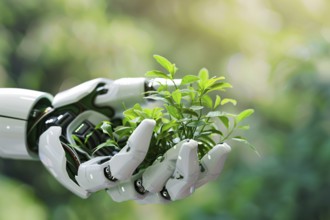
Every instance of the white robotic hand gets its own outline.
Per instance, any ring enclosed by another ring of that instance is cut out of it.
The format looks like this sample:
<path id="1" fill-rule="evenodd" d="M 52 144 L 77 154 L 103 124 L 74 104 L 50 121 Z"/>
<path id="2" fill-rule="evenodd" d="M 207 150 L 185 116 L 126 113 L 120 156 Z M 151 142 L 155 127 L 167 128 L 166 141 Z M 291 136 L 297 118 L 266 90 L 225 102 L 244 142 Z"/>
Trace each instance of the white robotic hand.
<path id="1" fill-rule="evenodd" d="M 221 144 L 216 146 L 205 155 L 199 163 L 197 152 L 197 142 L 193 140 L 187 140 L 181 142 L 166 152 L 164 156 L 155 161 L 152 165 L 145 170 L 137 173 L 131 177 L 127 177 L 114 186 L 107 189 L 108 192 L 114 201 L 136 200 L 141 203 L 164 203 L 181 199 L 191 195 L 195 190 L 197 188 L 217 178 L 221 172 L 228 153 L 230 152 L 231 148 L 226 144 Z M 145 146 L 146 150 L 149 147 Z"/>
<path id="2" fill-rule="evenodd" d="M 151 120 L 144 120 L 136 129 L 128 140 L 126 145 L 119 151 L 113 147 L 100 150 L 93 158 L 86 157 L 80 150 L 73 147 L 76 143 L 72 136 L 72 134 L 84 141 L 98 123 L 108 119 L 114 124 L 120 124 L 124 107 L 129 107 L 136 103 L 145 103 L 144 92 L 155 86 L 144 78 L 137 78 L 131 79 L 125 78 L 113 81 L 106 79 L 98 79 L 87 82 L 57 95 L 54 99 L 48 94 L 28 90 L 10 89 L 0 89 L 0 103 L 8 102 L 5 107 L 0 108 L 0 156 L 17 159 L 39 159 L 56 179 L 65 187 L 82 198 L 87 198 L 90 194 L 104 188 L 115 201 L 137 200 L 142 203 L 163 203 L 184 198 L 193 193 L 195 189 L 216 178 L 220 173 L 230 148 L 227 144 L 221 144 L 216 146 L 211 150 L 199 161 L 197 155 L 197 142 L 193 140 L 183 141 L 170 149 L 163 157 L 159 158 L 149 167 L 143 170 L 139 170 L 139 166 L 143 161 L 148 151 L 155 122 Z M 92 149 L 105 140 L 105 135 L 100 132 L 93 132 L 86 145 Z"/>
<path id="3" fill-rule="evenodd" d="M 136 200 L 142 203 L 165 203 L 176 200 L 185 198 L 193 193 L 195 189 L 218 177 L 222 169 L 227 156 L 231 149 L 227 144 L 221 144 L 216 146 L 205 155 L 199 163 L 197 153 L 197 142 L 193 140 L 182 141 L 166 152 L 165 155 L 157 160 L 150 166 L 144 170 L 137 170 L 138 166 L 144 159 L 147 153 L 152 133 L 155 123 L 153 120 L 144 120 L 137 128 L 129 139 L 127 145 L 118 153 L 112 157 L 97 157 L 80 165 L 76 179 L 79 185 L 86 191 L 91 193 L 105 188 L 114 201 L 120 202 L 128 200 Z"/>

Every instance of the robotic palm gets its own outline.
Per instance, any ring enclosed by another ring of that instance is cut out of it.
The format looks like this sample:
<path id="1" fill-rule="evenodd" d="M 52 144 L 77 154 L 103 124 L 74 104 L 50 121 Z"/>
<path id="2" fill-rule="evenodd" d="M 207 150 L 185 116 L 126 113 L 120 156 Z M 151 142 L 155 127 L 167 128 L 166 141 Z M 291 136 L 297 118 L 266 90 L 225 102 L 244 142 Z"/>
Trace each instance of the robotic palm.
<path id="1" fill-rule="evenodd" d="M 54 98 L 49 94 L 35 91 L 20 89 L 0 89 L 0 157 L 18 159 L 39 159 L 55 178 L 65 187 L 82 198 L 87 198 L 91 193 L 105 189 L 115 201 L 137 200 L 142 203 L 164 203 L 184 198 L 192 194 L 195 189 L 218 177 L 222 169 L 227 156 L 231 149 L 227 144 L 220 144 L 214 147 L 199 162 L 197 154 L 197 142 L 193 140 L 182 141 L 167 151 L 162 159 L 158 159 L 150 166 L 143 170 L 137 169 L 144 159 L 148 151 L 155 122 L 150 119 L 144 120 L 136 129 L 119 152 L 113 148 L 102 149 L 94 158 L 88 158 L 81 152 L 71 147 L 75 142 L 71 135 L 75 135 L 83 140 L 97 124 L 105 120 L 109 120 L 116 124 L 120 124 L 124 109 L 123 102 L 128 108 L 138 102 L 148 104 L 143 96 L 144 92 L 153 89 L 156 85 L 143 78 L 124 78 L 113 81 L 101 78 L 89 81 L 71 89 L 58 94 Z M 92 136 L 88 138 L 87 146 L 95 147 L 107 138 L 100 132 L 93 132 Z"/>

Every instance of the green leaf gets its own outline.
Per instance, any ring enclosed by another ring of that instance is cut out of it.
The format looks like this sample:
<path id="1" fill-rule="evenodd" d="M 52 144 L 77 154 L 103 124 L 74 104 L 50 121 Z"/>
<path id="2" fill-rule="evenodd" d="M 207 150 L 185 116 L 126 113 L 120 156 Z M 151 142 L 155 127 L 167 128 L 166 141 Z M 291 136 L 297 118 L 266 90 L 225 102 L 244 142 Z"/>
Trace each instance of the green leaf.
<path id="1" fill-rule="evenodd" d="M 175 102 L 176 103 L 180 105 L 181 103 L 182 94 L 180 90 L 178 89 L 176 90 L 172 93 L 172 97 Z"/>
<path id="2" fill-rule="evenodd" d="M 209 73 L 207 69 L 206 68 L 202 68 L 199 72 L 199 77 L 202 82 L 207 82 L 207 81 L 209 78 Z"/>
<path id="3" fill-rule="evenodd" d="M 68 144 L 70 147 L 83 154 L 88 158 L 91 159 L 91 153 L 93 153 L 89 151 L 89 149 L 81 147 L 77 145 L 73 144 Z"/>
<path id="4" fill-rule="evenodd" d="M 168 75 L 160 71 L 157 70 L 153 70 L 148 72 L 144 75 L 147 77 L 157 77 L 167 79 L 171 79 Z"/>
<path id="5" fill-rule="evenodd" d="M 221 77 L 216 77 L 214 78 L 216 81 L 225 80 L 225 77 L 223 76 L 219 76 Z"/>
<path id="6" fill-rule="evenodd" d="M 166 58 L 159 55 L 154 55 L 155 60 L 170 73 L 171 77 L 169 77 L 173 79 L 174 76 L 176 71 L 177 71 L 177 67 L 176 69 L 175 64 L 173 64 L 168 60 Z"/>
<path id="7" fill-rule="evenodd" d="M 156 120 L 162 117 L 163 115 L 163 111 L 162 113 L 163 109 L 163 108 L 160 107 L 156 107 L 152 109 L 152 118 Z"/>
<path id="8" fill-rule="evenodd" d="M 206 95 L 203 95 L 202 97 L 202 101 L 203 105 L 207 106 L 207 107 L 212 109 L 213 105 L 213 101 L 210 96 Z"/>
<path id="9" fill-rule="evenodd" d="M 109 123 L 111 122 L 104 122 L 101 126 L 101 128 L 102 132 L 106 134 L 111 137 L 112 137 L 113 133 L 113 129 L 111 124 Z"/>
<path id="10" fill-rule="evenodd" d="M 139 116 L 135 113 L 134 108 L 133 106 L 133 108 L 125 110 L 123 113 L 123 114 L 125 117 L 126 118 L 130 119 L 134 119 L 134 118 Z"/>
<path id="11" fill-rule="evenodd" d="M 253 114 L 254 112 L 254 110 L 252 109 L 247 109 L 241 112 L 241 113 L 237 115 L 236 120 L 235 118 L 236 123 L 238 123 L 242 121 L 246 118 Z"/>
<path id="12" fill-rule="evenodd" d="M 191 75 L 187 75 L 183 77 L 181 83 L 181 85 L 189 84 L 197 81 L 200 79 L 198 76 Z"/>
<path id="13" fill-rule="evenodd" d="M 181 89 L 182 97 L 182 99 L 184 99 L 191 102 L 192 101 L 192 97 L 195 95 L 190 93 L 194 92 L 188 89 Z"/>
<path id="14" fill-rule="evenodd" d="M 88 141 L 91 136 L 93 135 L 94 131 L 92 131 L 88 133 L 85 138 L 84 143 L 85 144 L 87 144 Z M 97 129 L 96 127 L 95 129 Z"/>
<path id="15" fill-rule="evenodd" d="M 166 124 L 163 126 L 162 126 L 161 130 L 162 128 L 162 132 L 166 132 L 167 131 L 171 128 L 175 127 L 177 124 L 177 123 L 174 119 L 174 121 L 169 122 L 171 123 Z"/>
<path id="16" fill-rule="evenodd" d="M 206 123 L 204 121 L 200 120 L 196 120 L 189 122 L 187 125 L 187 127 L 197 127 L 204 126 Z"/>
<path id="17" fill-rule="evenodd" d="M 188 108 L 194 111 L 202 110 L 204 107 L 205 106 L 191 106 Z"/>
<path id="18" fill-rule="evenodd" d="M 162 91 L 158 93 L 160 94 L 158 95 L 165 97 L 171 97 L 171 93 L 168 91 Z"/>
<path id="19" fill-rule="evenodd" d="M 217 111 L 213 111 L 209 112 L 206 116 L 207 117 L 216 117 L 223 116 L 223 112 Z"/>
<path id="20" fill-rule="evenodd" d="M 199 116 L 195 111 L 189 108 L 183 108 L 182 112 L 185 114 L 186 114 L 197 117 Z"/>
<path id="21" fill-rule="evenodd" d="M 91 152 L 90 152 L 88 148 L 87 148 L 85 143 L 83 143 L 83 139 L 82 141 L 78 136 L 74 135 L 70 136 L 72 137 L 76 144 L 71 144 L 68 146 L 72 147 L 82 153 L 89 157 Z"/>
<path id="22" fill-rule="evenodd" d="M 178 69 L 175 64 L 171 64 L 173 65 L 173 72 L 170 72 L 170 73 L 172 77 L 173 80 L 175 78 L 175 74 L 178 70 Z"/>
<path id="23" fill-rule="evenodd" d="M 167 118 L 163 117 L 161 121 L 164 125 L 165 124 L 172 122 Z"/>
<path id="24" fill-rule="evenodd" d="M 130 121 L 130 122 L 135 124 L 139 123 L 144 119 L 146 118 L 144 117 L 137 117 L 139 116 L 136 117 L 131 120 Z"/>
<path id="25" fill-rule="evenodd" d="M 218 134 L 222 136 L 223 136 L 223 133 L 219 130 L 215 128 L 209 130 L 213 133 L 211 134 Z"/>
<path id="26" fill-rule="evenodd" d="M 169 105 L 170 106 L 166 106 L 166 108 L 169 114 L 175 118 L 180 119 L 181 117 L 180 118 L 180 114 L 178 110 L 178 109 L 173 106 Z"/>
<path id="27" fill-rule="evenodd" d="M 212 138 L 208 136 L 204 135 L 205 136 L 200 136 L 196 138 L 197 140 L 202 142 L 203 143 L 208 145 L 215 146 L 216 144 Z"/>
<path id="28" fill-rule="evenodd" d="M 193 87 L 189 87 L 190 92 L 189 95 L 192 101 L 193 100 L 194 100 L 196 96 L 198 93 Z"/>
<path id="29" fill-rule="evenodd" d="M 169 87 L 167 85 L 161 84 L 160 84 L 158 88 L 157 89 L 156 95 L 157 93 L 158 92 L 164 91 Z"/>
<path id="30" fill-rule="evenodd" d="M 166 98 L 160 97 L 155 95 L 151 95 L 151 96 L 144 97 L 148 100 L 160 101 L 166 103 L 168 102 Z"/>
<path id="31" fill-rule="evenodd" d="M 208 92 L 215 91 L 225 91 L 226 88 L 232 88 L 232 85 L 228 83 L 220 82 L 222 83 L 216 83 L 209 87 L 208 88 Z"/>
<path id="32" fill-rule="evenodd" d="M 238 129 L 245 130 L 249 130 L 250 128 L 250 126 L 249 125 L 245 125 L 243 126 L 239 126 Z"/>
<path id="33" fill-rule="evenodd" d="M 142 111 L 143 110 L 142 107 L 139 103 L 136 103 L 133 107 L 134 110 L 138 110 Z"/>
<path id="34" fill-rule="evenodd" d="M 71 136 L 75 142 L 79 145 L 80 145 L 80 147 L 86 146 L 85 145 L 78 136 L 74 135 Z"/>
<path id="35" fill-rule="evenodd" d="M 235 136 L 237 137 L 233 137 L 232 140 L 243 143 L 247 145 L 253 150 L 254 150 L 256 154 L 260 157 L 260 155 L 256 148 L 255 147 L 255 146 L 248 142 L 245 138 L 240 136 Z"/>
<path id="36" fill-rule="evenodd" d="M 116 127 L 115 132 L 114 132 L 118 137 L 119 140 L 123 138 L 123 137 L 127 137 L 130 136 L 133 131 L 133 128 L 132 127 L 122 126 L 118 126 L 120 127 Z"/>
<path id="37" fill-rule="evenodd" d="M 216 99 L 214 105 L 213 109 L 214 108 L 215 109 L 219 106 L 221 101 L 221 97 L 218 95 L 216 95 Z"/>
<path id="38" fill-rule="evenodd" d="M 205 88 L 209 88 L 213 86 L 213 85 L 220 84 L 224 84 L 222 83 L 216 83 L 217 81 L 225 79 L 224 77 L 219 77 L 215 78 L 217 77 L 213 77 L 209 79 L 208 79 L 206 83 L 205 84 Z"/>
<path id="39" fill-rule="evenodd" d="M 94 155 L 96 152 L 103 148 L 108 147 L 116 147 L 114 148 L 118 147 L 116 141 L 112 140 L 108 139 L 110 140 L 108 140 L 105 142 L 99 145 L 95 148 L 94 149 L 92 154 Z"/>
<path id="40" fill-rule="evenodd" d="M 220 116 L 219 118 L 223 124 L 224 124 L 227 129 L 229 128 L 229 121 L 228 117 L 224 116 Z"/>
<path id="41" fill-rule="evenodd" d="M 115 133 L 117 134 L 127 132 L 132 132 L 133 129 L 130 127 L 122 126 L 118 126 L 117 128 L 116 126 Z"/>
<path id="42" fill-rule="evenodd" d="M 232 103 L 235 107 L 237 105 L 237 101 L 234 99 L 226 98 L 221 101 L 221 105 L 224 105 L 228 103 Z"/>

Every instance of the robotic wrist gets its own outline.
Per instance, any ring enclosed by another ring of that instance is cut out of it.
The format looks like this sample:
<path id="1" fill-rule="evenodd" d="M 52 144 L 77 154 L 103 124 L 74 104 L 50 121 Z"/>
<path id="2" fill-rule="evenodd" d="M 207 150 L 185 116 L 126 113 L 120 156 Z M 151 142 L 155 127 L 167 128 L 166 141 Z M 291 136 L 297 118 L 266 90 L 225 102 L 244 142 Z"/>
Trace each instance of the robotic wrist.
<path id="1" fill-rule="evenodd" d="M 34 121 L 36 117 L 46 111 L 46 109 L 50 107 L 53 98 L 50 94 L 31 90 L 21 89 L 13 89 L 7 88 L 5 89 L 0 89 L 0 101 L 1 105 L 0 112 L 0 157 L 18 159 L 36 159 L 37 156 L 28 146 L 27 130 L 30 125 L 30 122 Z"/>

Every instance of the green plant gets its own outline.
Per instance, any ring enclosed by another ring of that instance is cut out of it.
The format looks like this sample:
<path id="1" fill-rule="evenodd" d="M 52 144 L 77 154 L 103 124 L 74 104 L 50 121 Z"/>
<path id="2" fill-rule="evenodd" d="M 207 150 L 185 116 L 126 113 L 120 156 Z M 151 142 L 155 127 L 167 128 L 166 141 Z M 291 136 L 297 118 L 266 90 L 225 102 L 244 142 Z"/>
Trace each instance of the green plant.
<path id="1" fill-rule="evenodd" d="M 120 148 L 118 141 L 127 139 L 141 122 L 145 119 L 152 119 L 156 121 L 156 125 L 151 140 L 150 149 L 141 167 L 149 166 L 155 159 L 162 155 L 169 149 L 179 142 L 186 139 L 194 139 L 199 143 L 198 148 L 199 158 L 203 157 L 209 150 L 217 144 L 224 142 L 230 139 L 236 141 L 242 142 L 250 146 L 255 149 L 243 136 L 234 136 L 234 131 L 239 129 L 244 130 L 250 129 L 248 125 L 241 126 L 241 122 L 253 113 L 254 109 L 247 109 L 238 114 L 229 113 L 221 110 L 223 106 L 229 103 L 236 105 L 237 101 L 230 98 L 223 98 L 220 94 L 225 92 L 227 88 L 232 88 L 232 85 L 224 81 L 226 77 L 209 77 L 209 71 L 204 68 L 199 71 L 198 75 L 185 75 L 179 83 L 175 78 L 178 69 L 175 65 L 162 56 L 156 55 L 153 57 L 168 73 L 157 70 L 150 71 L 146 73 L 147 77 L 166 79 L 159 82 L 158 90 L 146 92 L 147 98 L 161 103 L 159 107 L 149 108 L 142 107 L 140 104 L 136 104 L 131 108 L 127 109 L 124 113 L 123 125 L 113 128 L 109 121 L 103 122 L 95 128 L 100 129 L 104 133 L 108 135 L 109 139 L 94 149 L 93 154 L 104 147 L 113 147 Z"/>

